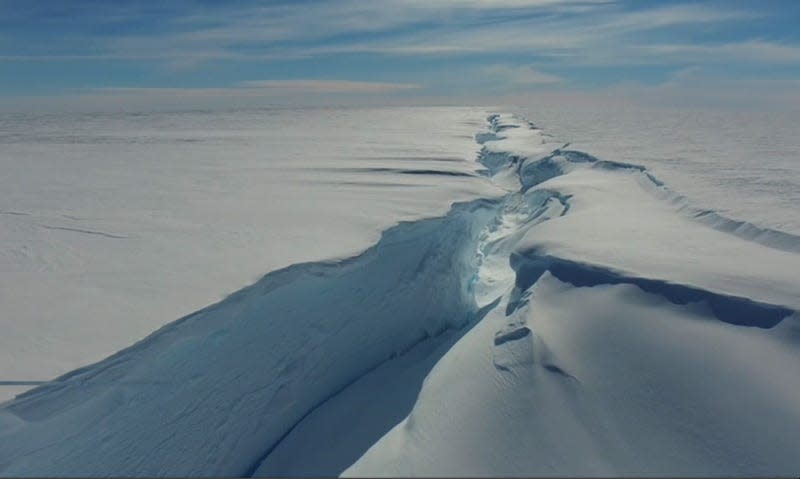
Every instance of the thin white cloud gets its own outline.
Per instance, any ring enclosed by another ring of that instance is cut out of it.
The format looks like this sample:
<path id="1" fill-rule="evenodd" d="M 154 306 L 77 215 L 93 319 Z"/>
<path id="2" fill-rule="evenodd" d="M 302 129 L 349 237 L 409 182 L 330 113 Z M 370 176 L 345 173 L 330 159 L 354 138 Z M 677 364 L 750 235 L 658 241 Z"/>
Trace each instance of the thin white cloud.
<path id="1" fill-rule="evenodd" d="M 312 55 L 334 53 L 377 53 L 403 55 L 458 55 L 474 53 L 486 53 L 525 52 L 544 57 L 563 58 L 586 64 L 630 63 L 635 54 L 636 43 L 629 35 L 662 28 L 705 24 L 710 25 L 754 19 L 763 14 L 742 10 L 713 8 L 707 5 L 674 5 L 629 12 L 608 8 L 613 6 L 606 3 L 592 4 L 572 4 L 593 9 L 590 14 L 511 19 L 493 22 L 477 22 L 465 28 L 441 28 L 428 31 L 424 30 L 380 40 L 363 40 L 356 42 L 301 48 L 302 53 Z M 469 5 L 485 5 L 486 1 L 477 0 Z M 445 4 L 451 4 L 452 0 L 441 0 Z M 652 55 L 646 62 L 655 61 Z"/>
<path id="2" fill-rule="evenodd" d="M 551 74 L 539 71 L 529 66 L 519 66 L 498 64 L 484 67 L 480 70 L 483 75 L 498 82 L 518 86 L 543 85 L 560 83 L 564 81 L 561 77 Z"/>
<path id="3" fill-rule="evenodd" d="M 249 60 L 282 60 L 304 58 L 308 58 L 310 53 L 244 53 L 223 49 L 187 51 L 172 47 L 158 51 L 148 51 L 142 50 L 136 53 L 120 51 L 112 53 L 75 54 L 56 55 L 52 54 L 8 55 L 0 55 L 0 61 L 18 62 L 83 61 L 132 60 L 130 61 L 156 60 L 198 63 L 214 59 Z"/>
<path id="4" fill-rule="evenodd" d="M 643 46 L 639 48 L 647 54 L 657 55 L 663 60 L 668 59 L 689 62 L 700 62 L 704 63 L 737 60 L 758 63 L 787 64 L 800 63 L 800 45 L 791 45 L 766 41 L 758 39 L 729 43 L 700 45 L 696 44 L 660 44 Z"/>
<path id="5" fill-rule="evenodd" d="M 760 12 L 730 9 L 723 9 L 701 4 L 679 4 L 658 7 L 637 11 L 620 13 L 596 24 L 594 28 L 618 33 L 629 31 L 639 31 L 674 26 L 731 22 L 735 21 L 750 20 L 765 16 Z"/>
<path id="6" fill-rule="evenodd" d="M 419 89 L 423 87 L 417 84 L 407 83 L 374 82 L 342 80 L 302 80 L 268 80 L 246 81 L 236 84 L 239 88 L 263 90 L 279 90 L 297 92 L 326 93 L 383 93 Z"/>
<path id="7" fill-rule="evenodd" d="M 479 9 L 510 9 L 577 6 L 584 7 L 595 5 L 616 3 L 616 0 L 403 0 L 395 3 L 410 6 L 414 6 L 432 8 L 445 8 L 454 9 L 458 8 Z"/>
<path id="8" fill-rule="evenodd" d="M 612 4 L 612 0 L 390 0 L 380 2 L 364 2 L 360 0 L 345 0 L 337 2 L 325 2 L 300 5 L 262 6 L 234 11 L 222 17 L 219 12 L 203 15 L 197 14 L 175 21 L 182 31 L 160 35 L 132 36 L 114 40 L 111 46 L 116 51 L 130 53 L 161 52 L 165 44 L 173 50 L 189 52 L 223 50 L 241 51 L 240 47 L 249 46 L 248 50 L 255 58 L 267 48 L 272 55 L 278 51 L 284 55 L 303 55 L 334 50 L 341 52 L 377 52 L 403 54 L 440 54 L 449 52 L 484 51 L 491 48 L 491 44 L 477 45 L 481 31 L 490 31 L 495 35 L 504 31 L 506 22 L 485 22 L 493 15 L 512 9 L 543 13 L 558 12 L 567 7 L 586 9 L 600 8 Z M 407 32 L 401 32 L 391 40 L 361 39 L 354 41 L 325 41 L 343 34 L 378 34 L 396 31 L 411 26 Z M 465 47 L 447 39 L 460 31 L 477 35 Z M 530 30 L 521 37 L 523 45 L 537 44 Z M 441 25 L 437 27 L 412 28 L 421 23 L 430 23 L 432 19 Z"/>
<path id="9" fill-rule="evenodd" d="M 166 96 L 189 96 L 193 97 L 216 96 L 248 97 L 259 96 L 278 96 L 290 94 L 378 94 L 422 89 L 422 85 L 411 83 L 374 82 L 362 81 L 307 79 L 288 79 L 284 80 L 256 80 L 240 82 L 231 87 L 211 88 L 163 88 L 131 87 L 110 87 L 82 89 L 77 93 L 89 94 Z"/>

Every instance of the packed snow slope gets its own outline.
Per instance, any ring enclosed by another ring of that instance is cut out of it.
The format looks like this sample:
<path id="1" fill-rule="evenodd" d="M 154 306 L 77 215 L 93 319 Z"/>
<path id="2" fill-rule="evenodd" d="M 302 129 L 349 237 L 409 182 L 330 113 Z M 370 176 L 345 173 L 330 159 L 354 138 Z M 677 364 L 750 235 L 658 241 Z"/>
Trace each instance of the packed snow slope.
<path id="1" fill-rule="evenodd" d="M 584 153 L 564 149 L 536 154 L 532 148 L 542 132 L 514 118 L 494 116 L 495 135 L 485 136 L 484 161 L 496 176 L 519 177 L 519 192 L 507 197 L 498 237 L 491 242 L 486 254 L 510 255 L 510 263 L 483 270 L 484 282 L 505 284 L 501 302 L 438 361 L 427 377 L 411 413 L 352 465 L 344 475 L 696 475 L 792 475 L 800 468 L 797 438 L 800 434 L 800 382 L 794 370 L 800 359 L 800 258 L 797 237 L 729 221 L 707 222 L 640 167 L 600 160 Z"/>
<path id="2" fill-rule="evenodd" d="M 349 257 L 377 243 L 382 231 L 400 222 L 444 215 L 453 202 L 503 194 L 477 173 L 475 132 L 484 122 L 486 111 L 472 108 L 393 108 L 389 109 L 275 109 L 244 111 L 125 114 L 0 115 L 0 402 L 29 387 L 25 382 L 46 380 L 111 355 L 168 322 L 202 308 L 257 280 L 262 274 L 300 262 Z"/>
<path id="3" fill-rule="evenodd" d="M 730 218 L 745 219 L 760 226 L 800 235 L 800 149 L 800 136 L 796 133 L 800 118 L 800 109 L 760 110 L 725 107 L 715 108 L 681 105 L 660 106 L 639 104 L 612 96 L 608 98 L 563 95 L 546 98 L 541 95 L 534 100 L 523 100 L 507 109 L 524 114 L 532 114 L 538 127 L 553 136 L 572 143 L 569 148 L 592 153 L 596 157 L 645 165 L 652 174 L 689 199 L 691 203 L 712 210 Z"/>
<path id="4" fill-rule="evenodd" d="M 26 392 L 0 407 L 0 472 L 4 475 L 110 475 L 133 476 L 180 475 L 512 476 L 617 475 L 793 475 L 800 467 L 796 438 L 800 435 L 800 383 L 795 366 L 800 358 L 800 237 L 696 208 L 640 166 L 611 161 L 547 142 L 547 136 L 530 122 L 508 115 L 493 115 L 474 137 L 481 150 L 474 171 L 483 167 L 486 195 L 456 202 L 445 215 L 403 222 L 385 230 L 376 245 L 350 259 L 296 264 L 271 273 L 220 302 L 167 325 L 127 349 Z M 461 175 L 436 175 L 444 185 Z"/>

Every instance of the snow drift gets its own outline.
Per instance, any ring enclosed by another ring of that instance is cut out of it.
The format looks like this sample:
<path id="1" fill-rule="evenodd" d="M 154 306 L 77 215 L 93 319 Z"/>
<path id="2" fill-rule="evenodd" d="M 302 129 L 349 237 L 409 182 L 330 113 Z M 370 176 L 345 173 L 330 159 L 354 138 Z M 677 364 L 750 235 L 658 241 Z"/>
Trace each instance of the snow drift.
<path id="1" fill-rule="evenodd" d="M 0 466 L 4 475 L 345 475 L 351 476 L 466 475 L 791 475 L 800 468 L 795 438 L 800 435 L 800 381 L 795 373 L 800 337 L 800 258 L 797 237 L 716 216 L 697 214 L 641 166 L 605 161 L 564 146 L 555 150 L 535 124 L 507 115 L 491 115 L 488 130 L 476 135 L 485 172 L 506 196 L 458 203 L 443 217 L 402 223 L 385 231 L 376 246 L 348 260 L 299 264 L 277 271 L 219 303 L 170 324 L 140 342 L 100 362 L 48 382 L 4 404 L 0 413 Z"/>
<path id="2" fill-rule="evenodd" d="M 491 203 L 480 200 L 456 206 L 445 218 L 402 224 L 387 231 L 377 245 L 358 257 L 334 263 L 301 264 L 269 274 L 260 281 L 217 304 L 172 323 L 138 343 L 97 364 L 73 372 L 17 397 L 0 413 L 4 419 L 0 457 L 13 460 L 3 472 L 8 474 L 67 475 L 245 475 L 303 416 L 373 368 L 395 356 L 401 355 L 423 340 L 463 326 L 479 311 L 470 292 L 479 230 L 491 210 Z M 41 438 L 56 433 L 44 444 Z"/>
<path id="3" fill-rule="evenodd" d="M 494 175 L 506 178 L 511 170 L 519 177 L 520 190 L 506 198 L 512 204 L 542 205 L 530 215 L 519 215 L 517 206 L 500 213 L 509 235 L 495 240 L 490 249 L 507 259 L 510 272 L 486 277 L 505 277 L 506 290 L 498 305 L 443 356 L 428 376 L 412 412 L 349 468 L 344 475 L 465 475 L 469 476 L 560 475 L 790 475 L 799 468 L 795 439 L 800 431 L 800 384 L 790 365 L 797 363 L 800 333 L 797 238 L 765 232 L 754 236 L 700 221 L 653 189 L 662 186 L 640 166 L 601 161 L 584 153 L 559 149 L 549 154 L 532 153 L 542 143 L 540 130 L 509 116 L 492 116 L 494 135 L 482 136 L 486 165 Z"/>

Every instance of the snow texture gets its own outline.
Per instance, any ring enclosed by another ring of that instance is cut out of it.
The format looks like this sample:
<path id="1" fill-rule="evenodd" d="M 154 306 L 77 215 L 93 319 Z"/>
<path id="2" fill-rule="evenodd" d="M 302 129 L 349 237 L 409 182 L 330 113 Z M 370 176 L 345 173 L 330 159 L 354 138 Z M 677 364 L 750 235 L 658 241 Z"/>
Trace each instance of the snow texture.
<path id="1" fill-rule="evenodd" d="M 501 191 L 477 173 L 482 167 L 473 160 L 478 148 L 472 137 L 487 113 L 471 108 L 399 108 L 355 110 L 271 110 L 137 114 L 0 116 L 3 133 L 0 155 L 0 306 L 0 381 L 43 381 L 101 359 L 133 343 L 167 323 L 217 301 L 268 273 L 297 263 L 351 257 L 379 241 L 382 231 L 398 223 L 444 215 L 454 202 L 501 195 Z M 22 388 L 0 386 L 0 402 Z"/>
<path id="2" fill-rule="evenodd" d="M 800 467 L 796 438 L 800 436 L 800 382 L 793 366 L 800 358 L 800 239 L 794 235 L 696 208 L 642 166 L 605 160 L 553 141 L 531 122 L 512 115 L 490 115 L 487 128 L 473 137 L 481 149 L 474 167 L 433 171 L 428 165 L 410 170 L 394 161 L 362 163 L 372 176 L 435 178 L 443 189 L 427 205 L 462 190 L 465 196 L 443 216 L 427 214 L 385 229 L 374 246 L 350 258 L 295 264 L 273 272 L 219 302 L 170 324 L 114 355 L 39 386 L 2 405 L 0 412 L 0 472 L 4 475 L 193 475 L 344 476 L 793 475 Z M 481 122 L 461 119 L 463 126 L 481 129 Z"/>

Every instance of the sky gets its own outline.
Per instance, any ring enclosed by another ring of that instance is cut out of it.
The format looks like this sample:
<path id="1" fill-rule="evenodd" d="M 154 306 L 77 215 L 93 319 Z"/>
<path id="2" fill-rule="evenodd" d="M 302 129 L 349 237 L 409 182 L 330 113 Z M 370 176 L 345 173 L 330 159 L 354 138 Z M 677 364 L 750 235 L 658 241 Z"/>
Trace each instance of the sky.
<path id="1" fill-rule="evenodd" d="M 124 2 L 101 0 L 0 0 L 0 108 L 93 105 L 123 109 L 159 105 L 243 105 L 406 102 L 455 103 L 512 98 L 516 95 L 610 95 L 690 102 L 746 103 L 758 98 L 770 105 L 800 104 L 800 2 L 793 0 L 733 0 L 698 2 L 607 0 L 226 0 L 132 0 Z"/>

